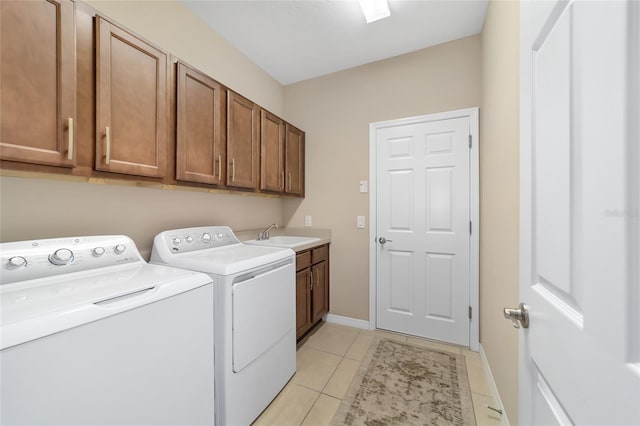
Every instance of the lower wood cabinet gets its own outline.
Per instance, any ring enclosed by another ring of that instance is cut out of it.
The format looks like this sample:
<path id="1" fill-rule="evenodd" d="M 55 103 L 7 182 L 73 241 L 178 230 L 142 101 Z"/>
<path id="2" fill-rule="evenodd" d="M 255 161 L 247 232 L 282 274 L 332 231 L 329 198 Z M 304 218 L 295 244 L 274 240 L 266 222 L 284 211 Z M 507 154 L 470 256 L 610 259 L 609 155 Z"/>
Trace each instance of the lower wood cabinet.
<path id="1" fill-rule="evenodd" d="M 299 339 L 329 312 L 329 245 L 327 244 L 322 246 L 298 253 L 296 257 L 296 337 Z"/>

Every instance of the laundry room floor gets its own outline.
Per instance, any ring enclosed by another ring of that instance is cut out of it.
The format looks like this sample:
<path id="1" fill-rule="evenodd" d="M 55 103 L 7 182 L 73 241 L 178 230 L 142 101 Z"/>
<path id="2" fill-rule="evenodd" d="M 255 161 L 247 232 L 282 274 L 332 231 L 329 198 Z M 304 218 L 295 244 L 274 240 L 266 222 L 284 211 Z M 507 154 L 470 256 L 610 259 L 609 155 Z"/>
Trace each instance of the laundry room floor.
<path id="1" fill-rule="evenodd" d="M 479 353 L 460 347 L 395 333 L 378 330 L 372 331 L 347 327 L 329 323 L 322 323 L 299 347 L 297 353 L 297 372 L 276 398 L 254 423 L 255 426 L 321 426 L 330 424 L 357 371 L 375 335 L 382 336 L 419 346 L 463 354 L 465 358 L 477 426 L 493 426 L 501 424 L 499 415 L 488 409 L 487 405 L 496 407 L 489 380 Z"/>

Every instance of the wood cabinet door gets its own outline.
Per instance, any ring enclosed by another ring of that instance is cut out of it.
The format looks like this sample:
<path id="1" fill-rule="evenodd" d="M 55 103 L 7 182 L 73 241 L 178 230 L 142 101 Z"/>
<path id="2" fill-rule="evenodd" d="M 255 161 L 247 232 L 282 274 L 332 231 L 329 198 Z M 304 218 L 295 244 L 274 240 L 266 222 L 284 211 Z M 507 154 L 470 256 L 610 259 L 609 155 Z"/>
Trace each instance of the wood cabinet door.
<path id="1" fill-rule="evenodd" d="M 259 162 L 258 157 L 259 107 L 247 99 L 229 90 L 227 96 L 227 159 L 228 163 L 227 178 L 227 186 L 252 189 L 258 189 L 258 170 Z"/>
<path id="2" fill-rule="evenodd" d="M 163 177 L 166 171 L 168 94 L 167 90 L 168 62 L 167 54 L 98 16 L 96 20 L 96 127 L 96 170 L 154 177 Z"/>
<path id="3" fill-rule="evenodd" d="M 287 123 L 286 125 L 286 145 L 285 149 L 286 153 L 285 172 L 287 181 L 285 187 L 285 192 L 294 195 L 304 196 L 304 132 Z"/>
<path id="4" fill-rule="evenodd" d="M 307 331 L 311 324 L 311 299 L 310 282 L 311 268 L 306 268 L 296 273 L 296 337 L 300 337 L 303 333 Z"/>
<path id="5" fill-rule="evenodd" d="M 219 185 L 224 184 L 226 158 L 225 129 L 225 118 L 226 112 L 225 106 L 226 91 L 219 83 L 202 73 L 181 63 L 177 63 L 177 114 L 176 179 L 179 180 Z"/>
<path id="6" fill-rule="evenodd" d="M 283 120 L 276 116 L 265 110 L 261 110 L 260 139 L 261 150 L 260 163 L 260 190 L 278 192 L 284 192 L 284 160 L 285 138 L 285 125 Z"/>
<path id="7" fill-rule="evenodd" d="M 311 321 L 314 323 L 322 318 L 329 310 L 329 295 L 328 272 L 328 265 L 327 261 L 323 261 L 311 267 L 312 272 L 311 274 L 312 284 L 312 298 Z"/>
<path id="8" fill-rule="evenodd" d="M 76 84 L 75 9 L 74 2 L 67 0 L 38 0 L 34 1 L 0 1 L 0 118 L 0 159 L 40 164 L 71 167 L 75 166 L 74 137 L 74 121 L 76 117 Z"/>

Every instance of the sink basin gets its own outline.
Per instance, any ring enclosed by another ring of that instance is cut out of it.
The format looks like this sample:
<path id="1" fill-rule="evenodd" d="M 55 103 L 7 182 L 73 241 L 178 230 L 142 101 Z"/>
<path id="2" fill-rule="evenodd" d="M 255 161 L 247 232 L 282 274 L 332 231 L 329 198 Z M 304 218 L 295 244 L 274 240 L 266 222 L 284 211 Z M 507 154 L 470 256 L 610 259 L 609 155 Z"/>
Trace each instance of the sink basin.
<path id="1" fill-rule="evenodd" d="M 243 241 L 247 244 L 281 247 L 288 248 L 293 248 L 308 244 L 313 243 L 320 240 L 320 238 L 307 237 L 293 236 L 273 236 L 266 240 L 253 240 Z"/>

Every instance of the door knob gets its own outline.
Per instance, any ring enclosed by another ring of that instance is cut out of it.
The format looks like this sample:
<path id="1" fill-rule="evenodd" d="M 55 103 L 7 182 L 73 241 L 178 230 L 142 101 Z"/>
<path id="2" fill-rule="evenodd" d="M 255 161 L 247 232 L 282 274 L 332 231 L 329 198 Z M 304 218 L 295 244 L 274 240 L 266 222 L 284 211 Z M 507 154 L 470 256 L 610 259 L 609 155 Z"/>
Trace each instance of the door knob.
<path id="1" fill-rule="evenodd" d="M 524 303 L 520 303 L 518 308 L 514 309 L 508 308 L 504 308 L 503 313 L 505 318 L 510 319 L 514 328 L 529 328 L 529 319 L 528 306 Z"/>
<path id="2" fill-rule="evenodd" d="M 389 240 L 383 237 L 379 237 L 378 242 L 383 245 L 388 242 L 392 242 L 392 240 Z"/>

